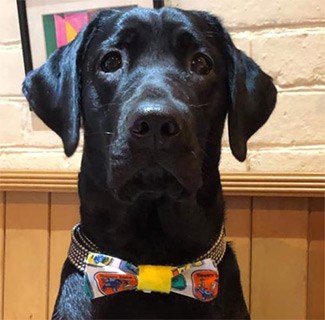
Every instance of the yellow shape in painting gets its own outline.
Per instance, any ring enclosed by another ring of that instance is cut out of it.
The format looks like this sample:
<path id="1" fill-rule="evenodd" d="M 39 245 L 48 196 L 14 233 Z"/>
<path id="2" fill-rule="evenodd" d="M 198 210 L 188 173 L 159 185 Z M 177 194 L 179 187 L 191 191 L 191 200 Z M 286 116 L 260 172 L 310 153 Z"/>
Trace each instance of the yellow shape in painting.
<path id="1" fill-rule="evenodd" d="M 67 42 L 70 42 L 71 41 L 76 37 L 77 33 L 76 31 L 70 23 L 66 21 L 65 24 L 66 28 Z"/>

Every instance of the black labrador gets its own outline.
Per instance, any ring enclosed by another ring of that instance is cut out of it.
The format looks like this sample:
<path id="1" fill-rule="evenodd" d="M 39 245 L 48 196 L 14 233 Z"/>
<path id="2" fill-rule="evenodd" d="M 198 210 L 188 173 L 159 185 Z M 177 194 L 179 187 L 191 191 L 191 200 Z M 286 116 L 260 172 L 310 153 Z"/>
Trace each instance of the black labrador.
<path id="1" fill-rule="evenodd" d="M 218 166 L 225 119 L 228 114 L 229 141 L 233 155 L 240 161 L 246 160 L 247 141 L 268 119 L 276 103 L 276 90 L 270 77 L 262 71 L 256 63 L 235 47 L 229 35 L 217 18 L 207 13 L 167 8 L 157 10 L 136 8 L 124 10 L 110 10 L 102 12 L 68 45 L 57 50 L 44 65 L 28 74 L 23 86 L 23 91 L 33 109 L 44 122 L 62 138 L 66 155 L 71 156 L 77 148 L 81 123 L 84 129 L 84 143 L 79 185 L 81 223 L 80 232 L 102 252 L 131 262 L 136 265 L 142 264 L 174 266 L 195 261 L 210 249 L 223 228 L 224 216 L 224 205 Z M 219 264 L 219 289 L 217 298 L 209 302 L 203 302 L 181 295 L 155 292 L 129 291 L 91 300 L 85 295 L 83 275 L 68 258 L 64 264 L 60 289 L 52 319 L 178 318 L 248 319 L 249 315 L 243 296 L 236 257 L 228 243 L 223 258 Z"/>

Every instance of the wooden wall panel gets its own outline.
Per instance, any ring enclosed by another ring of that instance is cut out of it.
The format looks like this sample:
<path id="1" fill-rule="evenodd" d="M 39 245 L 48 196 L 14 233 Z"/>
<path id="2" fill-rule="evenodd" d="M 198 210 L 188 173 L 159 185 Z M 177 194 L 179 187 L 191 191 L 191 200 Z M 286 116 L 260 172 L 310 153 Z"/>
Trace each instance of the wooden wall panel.
<path id="1" fill-rule="evenodd" d="M 306 198 L 254 198 L 253 205 L 252 228 L 252 243 L 251 298 L 251 314 L 253 319 L 304 319 L 306 316 L 307 276 L 307 258 L 308 202 Z"/>
<path id="2" fill-rule="evenodd" d="M 5 220 L 4 222 L 5 216 L 5 194 L 4 192 L 0 192 L 0 317 L 2 320 L 3 316 L 3 279 L 4 251 L 4 245 L 5 237 L 4 239 L 5 229 Z"/>
<path id="3" fill-rule="evenodd" d="M 252 319 L 307 319 L 324 319 L 324 249 L 324 198 L 304 198 L 228 196 L 226 200 L 226 224 L 227 240 L 232 241 L 240 265 L 243 289 L 246 301 L 250 307 Z M 79 220 L 79 201 L 76 193 L 16 192 L 0 192 L 0 319 L 41 319 L 50 318 L 58 290 L 62 265 L 66 257 L 70 239 L 71 229 Z"/>
<path id="4" fill-rule="evenodd" d="M 251 197 L 228 197 L 225 199 L 226 205 L 226 233 L 228 241 L 232 241 L 232 246 L 236 253 L 241 274 L 241 281 L 247 306 L 250 307 L 250 276 L 251 242 Z"/>
<path id="5" fill-rule="evenodd" d="M 52 313 L 58 291 L 62 266 L 67 256 L 67 251 L 70 243 L 71 229 L 79 220 L 79 201 L 77 193 L 51 193 L 51 207 L 50 240 L 50 261 L 49 306 L 49 319 Z"/>
<path id="6" fill-rule="evenodd" d="M 46 193 L 31 193 L 7 192 L 6 197 L 6 233 L 5 256 L 4 303 L 4 319 L 46 319 L 48 311 L 48 272 L 49 240 L 48 230 L 49 222 L 49 207 L 48 203 L 49 195 Z"/>
<path id="7" fill-rule="evenodd" d="M 324 290 L 325 279 L 324 274 L 325 265 L 324 264 L 325 258 L 324 254 L 325 250 L 324 241 L 324 230 L 325 226 L 324 215 L 325 215 L 324 208 L 324 199 L 310 199 L 309 233 L 309 252 L 308 275 L 308 306 L 307 319 L 325 319 L 324 304 L 325 301 Z"/>

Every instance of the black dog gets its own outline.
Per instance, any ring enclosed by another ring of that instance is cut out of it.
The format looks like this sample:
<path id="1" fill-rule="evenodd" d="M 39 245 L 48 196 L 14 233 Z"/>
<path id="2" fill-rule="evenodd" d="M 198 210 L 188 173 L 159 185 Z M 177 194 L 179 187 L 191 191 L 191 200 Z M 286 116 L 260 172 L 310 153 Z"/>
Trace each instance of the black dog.
<path id="1" fill-rule="evenodd" d="M 224 207 L 218 167 L 224 121 L 228 113 L 230 146 L 235 157 L 242 162 L 246 158 L 246 141 L 265 123 L 275 106 L 276 90 L 270 78 L 244 53 L 235 48 L 229 35 L 217 19 L 207 13 L 164 8 L 159 10 L 139 9 L 105 11 L 98 15 L 72 43 L 56 51 L 43 66 L 29 74 L 25 80 L 23 90 L 32 108 L 46 124 L 62 138 L 66 155 L 71 156 L 78 145 L 80 121 L 84 128 L 84 148 L 79 183 L 81 221 L 80 232 L 94 243 L 99 251 L 131 262 L 135 265 L 145 264 L 173 266 L 196 261 L 210 249 L 222 231 L 224 218 Z M 249 318 L 241 289 L 239 269 L 232 248 L 228 245 L 219 266 L 219 290 L 217 298 L 208 303 L 172 293 L 129 291 L 91 300 L 85 295 L 83 275 L 73 263 L 73 259 L 68 259 L 63 267 L 61 285 L 53 315 L 54 319 L 155 318 L 212 318 L 216 319 Z M 116 288 L 121 282 L 114 281 Z"/>

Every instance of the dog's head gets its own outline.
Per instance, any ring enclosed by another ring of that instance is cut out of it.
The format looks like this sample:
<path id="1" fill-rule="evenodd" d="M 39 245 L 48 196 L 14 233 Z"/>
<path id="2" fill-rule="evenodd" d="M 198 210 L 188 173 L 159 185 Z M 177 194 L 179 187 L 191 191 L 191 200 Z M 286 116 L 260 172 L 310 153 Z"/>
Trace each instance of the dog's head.
<path id="1" fill-rule="evenodd" d="M 98 15 L 77 37 L 73 42 L 55 52 L 44 65 L 28 74 L 22 89 L 32 108 L 44 122 L 62 138 L 65 152 L 68 156 L 73 155 L 78 143 L 81 118 L 85 133 L 84 151 L 88 157 L 96 157 L 96 166 L 102 168 L 108 186 L 121 198 L 134 197 L 144 192 L 160 193 L 164 190 L 177 197 L 195 192 L 215 174 L 220 154 L 220 143 L 225 118 L 228 113 L 229 140 L 232 152 L 238 160 L 245 161 L 247 140 L 266 122 L 274 107 L 276 100 L 276 90 L 270 78 L 248 57 L 235 47 L 229 35 L 216 18 L 206 13 L 165 8 L 160 10 L 139 9 L 121 10 L 109 10 Z"/>

